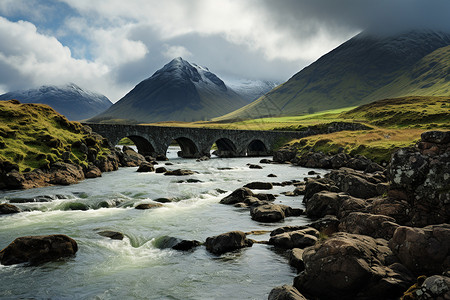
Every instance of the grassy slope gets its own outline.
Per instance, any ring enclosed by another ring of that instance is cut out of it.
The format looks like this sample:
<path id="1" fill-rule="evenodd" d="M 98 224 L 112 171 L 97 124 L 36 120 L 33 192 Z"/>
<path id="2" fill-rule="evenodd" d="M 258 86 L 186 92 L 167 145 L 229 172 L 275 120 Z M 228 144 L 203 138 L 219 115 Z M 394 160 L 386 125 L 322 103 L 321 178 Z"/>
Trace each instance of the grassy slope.
<path id="1" fill-rule="evenodd" d="M 379 89 L 366 97 L 364 101 L 367 102 L 385 98 L 401 97 L 410 95 L 423 96 L 429 96 L 450 95 L 450 46 L 446 46 L 438 49 L 426 56 L 408 70 L 404 72 L 391 83 Z"/>
<path id="2" fill-rule="evenodd" d="M 12 101 L 0 101 L 0 160 L 8 160 L 18 165 L 21 171 L 28 171 L 37 168 L 46 166 L 57 161 L 62 160 L 62 154 L 67 151 L 71 151 L 70 160 L 74 163 L 82 165 L 87 164 L 86 155 L 81 153 L 78 149 L 71 146 L 76 142 L 83 142 L 89 144 L 98 151 L 99 155 L 107 154 L 108 150 L 100 146 L 99 141 L 92 140 L 82 129 L 82 125 L 77 122 L 69 122 L 66 118 L 55 111 L 50 106 L 39 104 L 21 104 L 14 100 Z"/>
<path id="3" fill-rule="evenodd" d="M 292 141 L 301 152 L 312 150 L 317 151 L 337 153 L 341 147 L 347 153 L 364 155 L 380 163 L 389 161 L 391 155 L 397 148 L 412 146 L 420 139 L 420 135 L 425 131 L 434 129 L 439 130 L 450 130 L 450 97 L 402 97 L 404 98 L 387 99 L 376 101 L 336 115 L 336 118 L 340 120 L 361 122 L 373 127 L 373 130 L 351 132 L 347 131 L 309 137 L 299 141 Z"/>

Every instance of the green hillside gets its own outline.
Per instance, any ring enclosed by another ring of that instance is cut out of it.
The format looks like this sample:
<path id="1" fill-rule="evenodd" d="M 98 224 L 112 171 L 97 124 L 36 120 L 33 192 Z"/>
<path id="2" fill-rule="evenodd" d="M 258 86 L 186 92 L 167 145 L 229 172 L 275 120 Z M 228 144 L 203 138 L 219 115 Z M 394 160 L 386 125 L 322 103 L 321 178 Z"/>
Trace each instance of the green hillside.
<path id="1" fill-rule="evenodd" d="M 450 95 L 450 46 L 446 46 L 438 49 L 426 56 L 403 73 L 389 84 L 377 90 L 364 99 L 366 101 L 387 98 L 409 96 L 407 95 L 428 96 Z"/>
<path id="2" fill-rule="evenodd" d="M 438 95 L 443 96 L 450 95 L 450 83 L 448 74 L 450 34 L 439 33 L 430 31 L 414 31 L 394 36 L 383 37 L 362 33 L 351 39 L 302 70 L 286 82 L 250 104 L 238 110 L 213 120 L 218 121 L 238 119 L 252 119 L 271 116 L 289 116 L 307 114 L 313 112 L 359 105 L 379 99 L 410 95 L 434 96 Z"/>
<path id="3" fill-rule="evenodd" d="M 28 171 L 38 168 L 44 168 L 55 162 L 65 159 L 73 163 L 81 165 L 87 165 L 87 159 L 86 155 L 82 153 L 78 147 L 83 143 L 96 150 L 100 156 L 109 153 L 109 150 L 101 144 L 104 141 L 95 139 L 84 130 L 82 125 L 77 122 L 71 122 L 47 105 L 39 104 L 22 104 L 16 100 L 9 101 L 0 101 L 0 162 L 8 161 L 19 166 L 20 171 Z M 69 157 L 65 157 L 68 153 Z"/>

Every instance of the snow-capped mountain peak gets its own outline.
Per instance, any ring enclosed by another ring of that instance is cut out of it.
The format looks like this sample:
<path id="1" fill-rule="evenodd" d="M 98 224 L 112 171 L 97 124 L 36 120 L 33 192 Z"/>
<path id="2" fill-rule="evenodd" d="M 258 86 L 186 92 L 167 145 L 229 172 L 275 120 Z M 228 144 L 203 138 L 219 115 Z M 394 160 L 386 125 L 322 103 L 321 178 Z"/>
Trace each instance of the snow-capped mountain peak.
<path id="1" fill-rule="evenodd" d="M 88 118 L 105 110 L 111 106 L 112 104 L 106 96 L 90 91 L 85 90 L 73 83 L 69 83 L 61 86 L 53 85 L 46 85 L 32 89 L 16 91 L 0 95 L 0 100 L 16 99 L 24 103 L 41 103 L 46 104 L 52 107 L 60 113 L 66 115 L 67 118 L 71 120 L 79 120 Z"/>

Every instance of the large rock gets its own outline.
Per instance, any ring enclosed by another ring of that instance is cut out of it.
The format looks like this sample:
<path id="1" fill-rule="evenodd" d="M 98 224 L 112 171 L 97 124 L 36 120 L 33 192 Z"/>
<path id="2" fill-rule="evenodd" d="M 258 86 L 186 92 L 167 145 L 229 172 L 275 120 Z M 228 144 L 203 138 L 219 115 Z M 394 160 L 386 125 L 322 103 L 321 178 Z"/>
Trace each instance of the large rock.
<path id="1" fill-rule="evenodd" d="M 292 286 L 288 285 L 282 285 L 284 286 L 275 287 L 270 293 L 268 297 L 268 300 L 308 300 L 302 295 L 301 295 L 299 291 Z"/>
<path id="2" fill-rule="evenodd" d="M 308 226 L 314 228 L 323 234 L 327 236 L 331 236 L 334 233 L 338 231 L 340 222 L 338 218 L 336 216 L 332 215 L 325 215 L 324 217 L 316 220 L 310 223 Z"/>
<path id="3" fill-rule="evenodd" d="M 50 184 L 66 185 L 78 183 L 81 180 L 85 179 L 83 170 L 80 166 L 61 162 L 57 162 L 51 166 L 50 171 L 51 176 L 49 182 Z"/>
<path id="4" fill-rule="evenodd" d="M 356 155 L 356 156 L 350 159 L 347 164 L 346 167 L 356 170 L 362 171 L 366 170 L 366 169 L 372 162 L 371 160 L 362 155 Z"/>
<path id="5" fill-rule="evenodd" d="M 319 152 L 307 152 L 294 160 L 294 164 L 297 165 L 304 167 L 311 168 L 324 168 L 326 169 L 331 167 L 331 163 L 330 156 L 323 154 L 325 153 Z"/>
<path id="6" fill-rule="evenodd" d="M 103 176 L 101 171 L 98 167 L 91 163 L 88 166 L 87 170 L 85 172 L 85 177 L 88 178 L 95 178 Z"/>
<path id="7" fill-rule="evenodd" d="M 440 300 L 445 300 L 450 299 L 450 277 L 437 275 L 426 278 L 422 285 L 415 292 L 415 299 L 420 300 L 429 300 L 433 299 Z"/>
<path id="8" fill-rule="evenodd" d="M 296 271 L 299 272 L 303 271 L 305 267 L 304 264 L 303 257 L 304 249 L 298 248 L 294 248 L 290 251 L 289 256 L 289 265 L 290 265 L 298 270 Z"/>
<path id="9" fill-rule="evenodd" d="M 399 226 L 399 225 L 395 223 L 395 219 L 387 216 L 381 215 L 375 215 L 366 213 L 358 212 L 352 212 L 347 216 L 340 221 L 339 230 L 345 232 L 370 236 L 374 238 L 382 238 L 388 240 L 392 237 L 395 231 Z"/>
<path id="10" fill-rule="evenodd" d="M 394 198 L 390 197 L 385 198 L 381 197 L 373 199 L 369 212 L 372 214 L 382 215 L 391 217 L 395 219 L 398 224 L 404 225 L 408 223 L 410 219 L 409 214 L 411 207 L 409 203 L 404 200 L 398 200 Z"/>
<path id="11" fill-rule="evenodd" d="M 269 240 L 269 244 L 279 247 L 288 249 L 299 248 L 303 248 L 308 247 L 313 245 L 317 242 L 319 237 L 319 233 L 316 229 L 312 228 L 301 229 L 301 230 L 286 232 L 276 235 L 272 236 Z"/>
<path id="12" fill-rule="evenodd" d="M 269 190 L 273 188 L 273 187 L 272 183 L 268 182 L 253 182 L 245 185 L 244 187 L 251 189 Z"/>
<path id="13" fill-rule="evenodd" d="M 122 154 L 120 158 L 120 162 L 122 166 L 129 167 L 135 167 L 140 165 L 141 163 L 146 161 L 145 157 L 142 155 L 133 150 L 132 148 L 127 146 L 123 146 L 122 150 Z"/>
<path id="14" fill-rule="evenodd" d="M 324 178 L 320 178 L 322 179 L 308 179 L 305 186 L 305 193 L 303 201 L 306 202 L 316 193 L 320 192 L 321 191 L 325 191 L 340 192 L 340 190 L 336 187 L 334 182 L 331 180 Z"/>
<path id="15" fill-rule="evenodd" d="M 34 265 L 49 261 L 60 259 L 60 258 L 73 256 L 77 252 L 78 248 L 76 241 L 65 235 L 47 235 L 43 236 L 28 236 L 16 238 L 15 240 L 0 252 L 0 263 L 4 265 L 12 265 L 26 262 Z"/>
<path id="16" fill-rule="evenodd" d="M 235 204 L 240 202 L 244 202 L 244 199 L 249 196 L 253 196 L 254 195 L 252 191 L 250 189 L 246 188 L 239 188 L 234 191 L 229 195 L 223 198 L 220 202 L 222 204 Z"/>
<path id="17" fill-rule="evenodd" d="M 140 162 L 139 169 L 138 167 L 137 172 L 154 172 L 155 170 L 154 165 L 148 162 L 142 162 L 141 164 Z"/>
<path id="18" fill-rule="evenodd" d="M 232 231 L 230 232 L 207 238 L 205 244 L 207 250 L 212 253 L 216 255 L 220 255 L 224 253 L 236 250 L 242 248 L 247 247 L 251 247 L 253 243 L 251 240 L 247 239 L 245 233 L 240 231 Z"/>
<path id="19" fill-rule="evenodd" d="M 107 237 L 114 240 L 123 240 L 124 236 L 125 237 L 123 233 L 115 231 L 105 230 L 107 231 L 101 231 L 97 233 L 102 236 Z"/>
<path id="20" fill-rule="evenodd" d="M 163 207 L 163 205 L 159 203 L 140 203 L 142 204 L 138 204 L 135 208 L 135 209 L 144 210 L 156 208 Z"/>
<path id="21" fill-rule="evenodd" d="M 128 166 L 126 165 L 122 165 L 120 159 L 119 152 L 114 152 L 110 154 L 109 154 L 105 157 L 103 156 L 95 160 L 95 165 L 103 172 L 109 172 L 113 171 L 118 170 L 119 166 Z M 131 166 L 135 166 L 134 162 Z"/>
<path id="22" fill-rule="evenodd" d="M 306 248 L 303 255 L 305 269 L 294 281 L 294 285 L 301 293 L 323 299 L 396 299 L 415 281 L 406 270 L 397 264 L 392 264 L 395 260 L 386 240 L 373 238 L 366 236 L 344 233 L 336 233 L 331 238 L 320 241 L 314 246 Z"/>
<path id="23" fill-rule="evenodd" d="M 184 176 L 191 175 L 195 174 L 195 172 L 190 170 L 182 169 L 177 169 L 175 170 L 170 170 L 165 172 L 164 175 L 169 176 Z"/>
<path id="24" fill-rule="evenodd" d="M 450 131 L 444 132 L 433 131 L 422 133 L 422 140 L 418 143 L 416 148 L 404 148 L 400 149 L 392 156 L 388 171 L 390 182 L 390 188 L 389 195 L 408 202 L 411 207 L 409 214 L 410 219 L 407 225 L 422 227 L 427 225 L 438 224 L 446 222 L 450 219 L 450 146 L 448 139 Z"/>
<path id="25" fill-rule="evenodd" d="M 199 241 L 193 240 L 184 240 L 179 238 L 167 236 L 163 236 L 158 238 L 154 241 L 154 245 L 158 248 L 163 249 L 170 248 L 175 250 L 184 251 L 188 251 L 194 248 L 199 246 L 201 244 Z"/>
<path id="26" fill-rule="evenodd" d="M 442 224 L 440 225 L 432 225 L 422 228 L 415 228 L 403 226 L 396 229 L 392 238 L 389 242 L 390 249 L 395 253 L 402 263 L 417 275 L 426 275 L 439 274 L 450 268 L 450 224 Z"/>
<path id="27" fill-rule="evenodd" d="M 346 167 L 348 162 L 351 158 L 348 154 L 343 153 L 339 153 L 335 155 L 333 155 L 330 159 L 331 167 L 334 169 L 338 169 L 342 167 Z"/>
<path id="28" fill-rule="evenodd" d="M 256 221 L 263 222 L 278 222 L 285 219 L 285 214 L 283 209 L 280 205 L 272 204 L 265 204 L 267 205 L 262 205 L 254 207 L 251 208 L 250 213 L 252 219 Z"/>
<path id="29" fill-rule="evenodd" d="M 335 184 L 341 191 L 345 192 L 354 197 L 365 199 L 372 198 L 381 195 L 387 191 L 387 186 L 383 180 L 377 176 L 357 171 L 347 168 L 342 168 L 338 170 L 333 170 L 325 176 L 332 180 Z"/>
<path id="30" fill-rule="evenodd" d="M 305 204 L 306 208 L 305 213 L 310 217 L 323 217 L 326 215 L 337 215 L 340 207 L 344 199 L 350 197 L 344 193 L 338 193 L 326 191 L 321 191 L 314 194 L 311 198 L 307 200 Z"/>
<path id="31" fill-rule="evenodd" d="M 295 148 L 290 148 L 286 147 L 280 149 L 273 154 L 273 160 L 276 162 L 288 162 L 295 158 L 296 154 L 296 152 Z"/>
<path id="32" fill-rule="evenodd" d="M 7 203 L 4 203 L 0 204 L 0 215 L 3 214 L 10 214 L 19 213 L 21 210 L 17 207 L 14 205 Z"/>

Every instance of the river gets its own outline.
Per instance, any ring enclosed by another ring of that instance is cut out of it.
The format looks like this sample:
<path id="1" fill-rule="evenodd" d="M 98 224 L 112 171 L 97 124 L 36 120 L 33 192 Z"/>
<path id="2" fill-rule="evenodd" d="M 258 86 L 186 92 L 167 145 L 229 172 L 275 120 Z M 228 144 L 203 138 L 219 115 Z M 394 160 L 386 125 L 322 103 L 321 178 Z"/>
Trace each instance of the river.
<path id="1" fill-rule="evenodd" d="M 20 236 L 52 234 L 66 234 L 77 241 L 79 249 L 75 257 L 34 267 L 21 265 L 7 266 L 0 265 L 0 299 L 30 298 L 37 299 L 266 299 L 271 289 L 277 285 L 292 284 L 296 271 L 287 264 L 287 259 L 271 246 L 262 244 L 255 244 L 251 247 L 219 256 L 212 255 L 202 246 L 187 252 L 156 248 L 156 240 L 163 236 L 168 236 L 205 241 L 207 237 L 235 230 L 247 232 L 254 230 L 269 230 L 288 225 L 303 225 L 309 222 L 306 217 L 289 217 L 283 222 L 272 224 L 261 223 L 251 220 L 248 209 L 219 204 L 220 200 L 230 192 L 252 181 L 282 182 L 294 179 L 302 180 L 310 169 L 287 165 L 263 164 L 263 169 L 250 169 L 246 163 L 258 164 L 260 158 L 215 158 L 201 162 L 176 157 L 177 147 L 170 147 L 168 155 L 173 166 L 164 166 L 168 169 L 190 169 L 199 173 L 191 176 L 166 176 L 154 173 L 137 173 L 135 168 L 122 168 L 115 172 L 105 173 L 100 178 L 88 179 L 76 185 L 47 187 L 21 191 L 0 192 L 0 199 L 2 203 L 14 198 L 31 198 L 43 195 L 57 196 L 63 198 L 47 202 L 14 204 L 27 212 L 0 216 L 0 250 Z M 280 195 L 275 202 L 302 208 L 301 197 L 287 197 L 280 194 L 284 191 L 293 191 L 294 186 L 276 187 L 271 191 L 261 191 Z M 160 197 L 175 198 L 175 202 L 165 203 L 164 207 L 148 210 L 135 210 L 134 206 Z M 126 237 L 122 240 L 114 240 L 98 235 L 101 230 L 112 230 L 124 233 Z M 80 203 L 90 209 L 84 211 L 68 209 L 74 203 Z M 256 240 L 268 240 L 269 234 L 248 236 Z M 178 183 L 189 178 L 201 180 L 197 183 Z M 276 178 L 267 177 L 269 173 L 277 174 Z"/>

